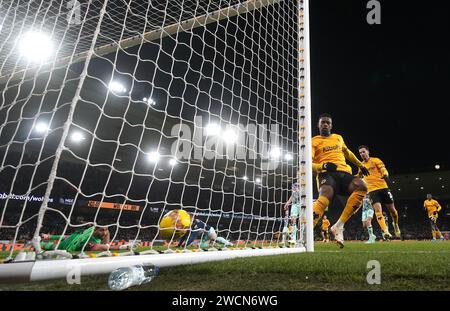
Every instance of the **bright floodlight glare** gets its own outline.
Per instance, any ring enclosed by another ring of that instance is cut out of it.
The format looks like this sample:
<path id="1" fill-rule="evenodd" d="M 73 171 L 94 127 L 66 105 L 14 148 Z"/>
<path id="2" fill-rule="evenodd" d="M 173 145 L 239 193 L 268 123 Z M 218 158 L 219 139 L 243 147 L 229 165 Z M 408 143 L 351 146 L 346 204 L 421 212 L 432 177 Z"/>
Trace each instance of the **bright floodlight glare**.
<path id="1" fill-rule="evenodd" d="M 79 142 L 85 139 L 84 138 L 84 137 L 82 133 L 80 132 L 73 132 L 71 136 L 71 140 L 75 142 Z"/>
<path id="2" fill-rule="evenodd" d="M 248 180 L 248 177 L 246 176 L 243 177 L 244 180 Z"/>
<path id="3" fill-rule="evenodd" d="M 262 182 L 261 181 L 261 179 L 260 178 L 256 178 L 255 182 L 258 183 Z"/>
<path id="4" fill-rule="evenodd" d="M 169 164 L 169 165 L 174 166 L 178 163 L 177 162 L 175 159 L 170 159 Z"/>
<path id="5" fill-rule="evenodd" d="M 150 98 L 144 97 L 143 100 L 145 102 L 148 104 L 154 106 L 152 105 L 156 105 L 155 99 L 154 101 L 152 98 Z"/>
<path id="6" fill-rule="evenodd" d="M 49 128 L 47 124 L 43 122 L 40 122 L 36 124 L 34 128 L 35 132 L 39 133 L 43 133 L 47 132 L 47 131 Z"/>
<path id="7" fill-rule="evenodd" d="M 436 164 L 435 167 L 436 170 L 439 170 L 440 169 L 440 165 L 438 164 Z"/>
<path id="8" fill-rule="evenodd" d="M 109 85 L 109 90 L 110 90 L 117 93 L 125 93 L 126 91 L 126 89 L 123 84 L 117 81 L 111 81 Z"/>
<path id="9" fill-rule="evenodd" d="M 211 123 L 207 125 L 205 129 L 207 137 L 208 136 L 215 136 L 219 134 L 221 130 L 220 126 L 218 124 L 214 123 Z"/>
<path id="10" fill-rule="evenodd" d="M 281 155 L 281 149 L 277 147 L 273 148 L 272 148 L 270 152 L 270 157 L 273 159 L 278 159 Z"/>
<path id="11" fill-rule="evenodd" d="M 50 37 L 43 33 L 35 31 L 29 31 L 23 35 L 20 39 L 19 46 L 19 51 L 21 56 L 25 57 L 28 61 L 35 62 L 41 62 L 49 58 L 54 52 L 54 47 Z"/>
<path id="12" fill-rule="evenodd" d="M 293 157 L 292 154 L 288 153 L 285 155 L 285 160 L 290 161 L 294 158 Z"/>
<path id="13" fill-rule="evenodd" d="M 157 151 L 153 151 L 155 152 L 150 152 L 148 155 L 148 160 L 153 163 L 155 163 L 159 161 L 160 155 Z"/>
<path id="14" fill-rule="evenodd" d="M 227 129 L 224 133 L 222 137 L 226 144 L 232 144 L 236 142 L 237 140 L 237 133 L 232 129 Z"/>

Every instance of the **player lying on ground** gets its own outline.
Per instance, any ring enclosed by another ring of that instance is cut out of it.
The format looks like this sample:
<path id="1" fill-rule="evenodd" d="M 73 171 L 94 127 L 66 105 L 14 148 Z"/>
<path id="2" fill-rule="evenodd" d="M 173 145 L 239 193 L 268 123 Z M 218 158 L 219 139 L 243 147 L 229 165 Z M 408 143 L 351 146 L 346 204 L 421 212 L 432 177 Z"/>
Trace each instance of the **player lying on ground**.
<path id="1" fill-rule="evenodd" d="M 441 240 L 445 240 L 442 234 L 438 228 L 437 225 L 438 214 L 441 209 L 441 205 L 437 201 L 433 199 L 431 194 L 427 194 L 427 198 L 424 202 L 424 208 L 427 212 L 431 227 L 433 239 L 434 242 L 436 239 L 436 235 Z"/>
<path id="2" fill-rule="evenodd" d="M 374 213 L 374 210 L 367 195 L 366 195 L 364 199 L 363 198 L 362 211 L 362 222 L 363 228 L 366 228 L 368 232 L 369 236 L 369 238 L 367 242 L 365 242 L 369 244 L 377 242 L 376 241 L 376 237 L 373 233 L 372 221 Z"/>
<path id="3" fill-rule="evenodd" d="M 326 215 L 324 215 L 322 221 L 321 229 L 321 233 L 323 240 L 323 242 L 329 242 L 329 231 L 330 221 L 328 220 Z"/>
<path id="4" fill-rule="evenodd" d="M 180 238 L 178 245 L 180 247 L 186 247 L 192 244 L 196 240 L 199 235 L 201 235 L 201 241 L 199 247 L 203 249 L 208 247 L 217 243 L 223 244 L 225 246 L 233 246 L 233 244 L 227 240 L 221 237 L 218 237 L 216 232 L 213 227 L 208 225 L 204 222 L 198 219 L 191 215 L 191 230 Z"/>
<path id="5" fill-rule="evenodd" d="M 389 231 L 383 216 L 382 205 L 384 205 L 390 212 L 393 222 L 394 232 L 397 238 L 401 238 L 401 234 L 398 223 L 399 218 L 398 213 L 395 207 L 393 196 L 388 186 L 390 184 L 388 172 L 383 162 L 379 158 L 371 157 L 370 156 L 369 148 L 362 144 L 358 149 L 364 165 L 370 173 L 370 175 L 364 177 L 364 180 L 368 186 L 369 197 L 375 213 L 377 221 L 383 232 L 383 239 L 391 239 L 392 237 Z M 361 177 L 360 171 L 359 173 Z"/>
<path id="6" fill-rule="evenodd" d="M 58 235 L 42 234 L 40 246 L 43 251 L 56 250 L 65 250 L 69 253 L 83 251 L 97 251 L 120 250 L 130 249 L 133 244 L 117 245 L 110 245 L 110 233 L 107 227 L 91 226 L 91 227 L 77 231 L 69 235 L 62 236 Z M 56 245 L 54 241 L 57 241 L 61 238 L 62 239 L 55 250 Z"/>
<path id="7" fill-rule="evenodd" d="M 313 170 L 317 175 L 319 197 L 313 205 L 314 217 L 314 226 L 318 223 L 335 195 L 340 195 L 349 196 L 344 209 L 338 221 L 332 226 L 330 231 L 335 237 L 336 242 L 342 247 L 344 246 L 344 236 L 343 238 L 344 225 L 349 219 L 361 206 L 363 199 L 367 192 L 367 184 L 360 178 L 352 175 L 352 168 L 345 162 L 348 160 L 359 168 L 364 175 L 370 174 L 365 167 L 347 147 L 342 137 L 337 134 L 331 134 L 332 124 L 332 117 L 328 114 L 322 114 L 319 118 L 318 127 L 321 134 L 312 138 L 312 154 Z"/>

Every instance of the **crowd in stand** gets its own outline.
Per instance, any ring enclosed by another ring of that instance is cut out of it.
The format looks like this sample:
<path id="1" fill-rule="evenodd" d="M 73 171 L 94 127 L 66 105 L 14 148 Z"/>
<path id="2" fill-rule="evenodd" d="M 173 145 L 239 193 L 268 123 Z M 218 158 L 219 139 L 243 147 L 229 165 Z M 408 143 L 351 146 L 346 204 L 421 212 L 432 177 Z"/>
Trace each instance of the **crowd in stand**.
<path id="1" fill-rule="evenodd" d="M 140 218 L 140 213 L 130 212 L 124 212 L 118 218 L 118 211 L 105 211 L 101 214 L 97 215 L 97 219 L 103 224 L 109 224 L 112 235 L 117 240 L 127 240 L 136 239 L 144 241 L 152 241 L 157 239 L 157 225 L 160 215 L 156 213 L 152 215 L 151 219 L 146 219 L 145 224 Z M 240 219 L 224 222 L 218 221 L 218 217 L 203 217 L 203 220 L 214 226 L 224 236 L 231 240 L 262 239 L 274 239 L 271 235 L 280 229 L 281 223 L 264 223 Z M 430 225 L 426 214 L 421 208 L 421 202 L 417 201 L 415 206 L 408 201 L 408 206 L 403 204 L 397 204 L 400 218 L 400 226 L 403 239 L 413 239 L 422 240 L 431 238 Z M 37 217 L 29 218 L 34 215 L 28 211 L 21 215 L 21 207 L 18 206 L 15 216 L 8 212 L 9 217 L 5 217 L 0 230 L 0 240 L 8 240 L 25 241 L 30 239 L 35 231 Z M 43 224 L 40 233 L 60 234 L 65 231 L 68 235 L 78 228 L 76 226 L 93 220 L 92 213 L 85 213 L 79 209 L 72 215 L 70 225 L 66 228 L 66 221 L 59 213 L 48 211 L 45 215 Z M 356 214 L 346 225 L 344 237 L 348 240 L 367 240 L 367 233 L 361 224 L 360 215 Z M 450 210 L 448 202 L 442 202 L 443 207 L 438 220 L 438 226 L 441 231 L 450 231 Z M 375 218 L 372 222 L 376 235 L 382 237 Z M 8 226 L 16 226 L 21 216 L 23 220 L 28 220 L 20 225 L 18 231 L 14 228 L 4 228 Z M 327 214 L 332 222 L 340 214 L 331 212 Z M 317 227 L 316 238 L 320 237 Z M 119 218 L 119 226 L 116 225 Z"/>
<path id="2" fill-rule="evenodd" d="M 111 235 L 117 240 L 124 240 L 135 239 L 151 241 L 157 238 L 158 230 L 157 225 L 162 213 L 174 207 L 159 206 L 159 212 L 147 213 L 142 217 L 140 212 L 125 211 L 118 217 L 119 211 L 102 209 L 100 213 L 96 214 L 97 209 L 83 207 L 78 205 L 74 208 L 70 205 L 62 205 L 55 201 L 48 206 L 61 212 L 47 211 L 40 232 L 53 234 L 70 233 L 79 228 L 77 226 L 87 222 L 92 222 L 95 218 L 98 224 L 110 226 Z M 0 241 L 8 240 L 25 241 L 30 239 L 36 230 L 37 219 L 36 215 L 40 207 L 40 202 L 28 203 L 24 209 L 25 202 L 18 200 L 9 200 L 8 205 L 5 212 L 5 199 L 0 199 Z M 281 230 L 282 222 L 274 223 L 244 219 L 234 216 L 227 218 L 209 217 L 203 216 L 202 220 L 217 229 L 220 235 L 230 240 L 264 239 L 271 240 L 276 232 Z M 427 215 L 423 208 L 423 200 L 397 200 L 396 205 L 400 218 L 399 223 L 403 239 L 431 239 L 430 226 Z M 17 193 L 22 194 L 27 192 L 28 187 L 16 186 L 30 184 L 25 174 L 16 174 L 18 176 L 0 179 L 0 193 Z M 367 233 L 361 225 L 361 216 L 360 212 L 346 224 L 344 236 L 349 240 L 367 240 Z M 450 201 L 441 200 L 440 202 L 443 208 L 438 219 L 438 226 L 441 231 L 450 231 Z M 58 179 L 51 196 L 58 197 L 73 198 L 77 190 Z M 103 191 L 105 187 L 94 186 L 94 180 L 87 177 L 81 186 L 82 191 L 87 194 Z M 126 193 L 125 187 L 116 179 L 111 179 L 108 184 L 113 193 Z M 338 218 L 342 207 L 338 206 L 330 206 L 327 216 L 333 224 Z M 83 167 L 73 164 L 67 164 L 66 170 L 59 171 L 59 176 L 70 177 L 70 172 L 80 171 Z M 375 219 L 371 221 L 376 233 L 380 236 L 379 228 Z M 211 200 L 207 199 L 201 209 L 208 209 Z M 4 180 L 16 180 L 13 188 Z M 70 222 L 68 223 L 62 214 L 67 218 L 70 214 Z M 123 197 L 116 199 L 123 203 Z M 251 210 L 256 216 L 259 212 Z M 39 194 L 43 195 L 42 188 Z M 315 237 L 320 237 L 319 232 Z"/>

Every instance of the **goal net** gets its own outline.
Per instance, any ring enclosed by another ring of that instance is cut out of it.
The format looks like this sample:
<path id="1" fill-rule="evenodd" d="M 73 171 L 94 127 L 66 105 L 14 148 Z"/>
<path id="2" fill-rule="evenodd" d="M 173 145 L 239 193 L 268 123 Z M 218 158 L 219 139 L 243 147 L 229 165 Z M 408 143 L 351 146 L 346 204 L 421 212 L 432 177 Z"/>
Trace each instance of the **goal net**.
<path id="1" fill-rule="evenodd" d="M 180 260 L 216 249 L 224 249 L 219 256 L 230 257 L 312 250 L 312 199 L 310 159 L 310 141 L 308 3 L 301 0 L 219 0 L 215 1 L 153 0 L 72 0 L 68 1 L 13 0 L 0 2 L 0 252 L 4 264 L 0 264 L 0 272 L 20 261 L 44 261 L 53 248 L 59 257 L 94 257 L 100 254 L 131 262 L 139 255 L 174 251 Z M 191 244 L 178 245 L 181 232 L 169 227 L 169 236 L 162 237 L 160 223 L 165 214 L 173 210 L 183 210 L 209 227 L 205 230 L 188 229 L 182 232 Z M 81 232 L 90 235 L 67 248 L 67 239 Z M 108 228 L 109 236 L 97 236 L 92 228 Z M 293 200 L 286 212 L 284 208 L 292 194 Z M 106 249 L 91 248 L 93 244 L 106 245 Z M 293 194 L 292 187 L 297 182 L 300 190 Z M 101 262 L 100 258 L 75 259 Z M 210 230 L 214 230 L 217 238 L 211 238 Z"/>

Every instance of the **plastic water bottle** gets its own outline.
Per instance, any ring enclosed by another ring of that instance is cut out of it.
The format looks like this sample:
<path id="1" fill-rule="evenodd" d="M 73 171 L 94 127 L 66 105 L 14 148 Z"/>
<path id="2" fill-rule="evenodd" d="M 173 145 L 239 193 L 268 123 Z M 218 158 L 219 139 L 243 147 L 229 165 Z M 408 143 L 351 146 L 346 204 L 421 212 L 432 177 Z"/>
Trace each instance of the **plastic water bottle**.
<path id="1" fill-rule="evenodd" d="M 109 276 L 108 283 L 110 289 L 116 291 L 123 290 L 130 287 L 144 284 L 148 283 L 153 280 L 155 276 L 159 275 L 159 267 L 155 266 L 152 264 L 145 264 L 139 265 L 119 268 L 111 272 Z"/>

